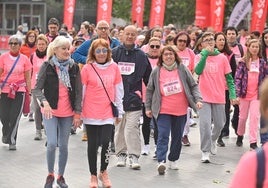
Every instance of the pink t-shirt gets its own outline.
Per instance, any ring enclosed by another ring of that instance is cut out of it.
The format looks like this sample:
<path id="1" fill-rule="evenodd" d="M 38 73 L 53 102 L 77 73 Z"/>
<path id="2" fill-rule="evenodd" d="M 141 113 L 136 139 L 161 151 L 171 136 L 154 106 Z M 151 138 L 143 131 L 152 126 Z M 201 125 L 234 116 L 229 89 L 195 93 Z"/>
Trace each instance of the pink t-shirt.
<path id="1" fill-rule="evenodd" d="M 46 56 L 42 57 L 44 58 L 39 58 L 36 54 L 35 52 L 32 57 L 33 57 L 32 60 L 32 66 L 33 68 L 31 80 L 31 88 L 34 89 L 36 83 L 37 77 L 39 71 L 41 66 L 46 59 Z"/>
<path id="2" fill-rule="evenodd" d="M 3 93 L 9 93 L 10 90 L 9 85 L 13 83 L 18 83 L 16 82 L 24 81 L 25 83 L 25 72 L 31 69 L 32 67 L 31 63 L 28 57 L 22 54 L 20 54 L 20 58 L 15 66 L 15 67 L 8 79 L 3 89 L 2 90 Z M 8 51 L 0 56 L 0 69 L 3 69 L 3 72 L 0 78 L 2 84 L 12 67 L 17 57 L 12 57 Z M 24 85 L 23 87 L 18 87 L 20 88 L 16 91 L 22 92 L 25 92 L 26 90 Z"/>
<path id="3" fill-rule="evenodd" d="M 146 87 L 144 83 L 142 81 L 142 99 L 144 103 L 146 100 Z M 157 65 L 158 59 L 159 58 L 155 59 L 148 58 L 152 68 L 153 70 Z"/>
<path id="4" fill-rule="evenodd" d="M 239 162 L 231 182 L 229 188 L 255 188 L 256 186 L 257 178 L 257 158 L 256 151 L 250 151 L 243 155 Z M 263 183 L 263 187 L 266 188 L 268 187 L 268 162 L 268 144 L 266 143 L 263 147 L 263 148 L 265 152 L 265 167 L 266 171 L 265 178 Z"/>
<path id="5" fill-rule="evenodd" d="M 199 86 L 202 97 L 204 102 L 212 103 L 225 104 L 225 86 L 226 80 L 225 75 L 229 73 L 231 73 L 231 69 L 230 65 L 226 56 L 222 54 L 218 54 L 220 55 L 212 56 L 208 56 L 207 58 L 205 67 L 202 73 L 199 77 Z M 201 57 L 200 53 L 196 58 L 195 62 L 199 62 Z"/>
<path id="6" fill-rule="evenodd" d="M 259 59 L 258 59 L 255 61 L 251 62 L 250 66 L 250 70 L 248 72 L 248 81 L 246 97 L 243 99 L 248 100 L 254 100 L 258 98 L 258 86 L 259 70 Z"/>
<path id="7" fill-rule="evenodd" d="M 164 68 L 160 68 L 160 76 L 159 80 L 160 84 L 161 98 L 162 98 L 161 103 L 160 113 L 163 114 L 167 114 L 179 116 L 184 115 L 187 113 L 187 109 L 189 105 L 186 96 L 184 89 L 178 74 L 178 70 L 176 69 L 172 71 L 169 71 Z"/>
<path id="8" fill-rule="evenodd" d="M 68 90 L 66 86 L 59 80 L 59 96 L 58 105 L 57 109 L 53 109 L 52 112 L 53 115 L 57 117 L 66 117 L 73 116 L 74 114 L 74 113 L 71 106 L 71 102 L 69 96 Z"/>
<path id="9" fill-rule="evenodd" d="M 58 117 L 67 117 L 72 116 L 74 115 L 74 111 L 72 109 L 71 102 L 69 96 L 68 88 L 59 80 L 59 97 L 57 107 L 57 109 L 52 109 L 52 115 Z M 56 70 L 59 75 L 59 70 L 57 66 L 56 69 Z M 41 107 L 41 112 L 44 113 L 44 109 L 42 108 Z"/>
<path id="10" fill-rule="evenodd" d="M 189 72 L 193 72 L 194 68 L 194 64 L 195 56 L 194 52 L 191 49 L 187 48 L 186 48 L 182 51 L 178 50 L 178 54 L 181 59 L 182 59 L 182 63 L 191 71 Z"/>
<path id="11" fill-rule="evenodd" d="M 234 46 L 236 47 L 230 47 L 230 48 L 234 54 L 235 56 L 236 62 L 238 63 L 241 59 L 242 58 L 241 55 L 238 45 Z M 244 52 L 244 56 L 246 53 L 247 48 L 246 47 L 242 45 L 243 50 Z"/>
<path id="12" fill-rule="evenodd" d="M 99 78 L 94 70 L 90 64 L 86 64 L 83 68 L 81 72 L 81 76 L 82 82 L 85 88 L 84 92 L 84 96 L 82 104 L 82 112 L 81 117 L 84 118 L 100 119 L 102 120 L 107 119 L 113 117 L 110 102 L 108 97 Z M 94 62 L 93 65 L 98 73 L 99 73 L 111 100 L 114 101 L 115 99 L 115 85 L 116 85 L 123 81 L 118 67 L 116 63 L 112 62 L 111 64 L 105 67 L 100 67 Z"/>

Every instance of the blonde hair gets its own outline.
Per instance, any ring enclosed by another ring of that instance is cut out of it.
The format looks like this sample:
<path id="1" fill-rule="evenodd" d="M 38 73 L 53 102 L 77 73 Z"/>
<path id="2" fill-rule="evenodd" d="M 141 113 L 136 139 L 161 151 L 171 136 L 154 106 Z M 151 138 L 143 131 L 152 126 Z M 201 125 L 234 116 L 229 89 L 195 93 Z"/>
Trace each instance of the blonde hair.
<path id="1" fill-rule="evenodd" d="M 245 62 L 248 69 L 250 69 L 250 60 L 252 57 L 252 55 L 248 49 L 247 48 L 247 50 L 243 58 L 242 58 L 244 62 Z M 258 57 L 261 57 L 261 45 L 258 39 L 252 39 L 248 41 L 248 46 L 247 46 L 248 48 L 254 43 L 258 43 L 259 47 Z"/>
<path id="2" fill-rule="evenodd" d="M 37 36 L 36 43 L 38 40 L 42 40 L 46 42 L 47 45 L 49 42 L 47 38 L 44 34 L 40 34 Z"/>
<path id="3" fill-rule="evenodd" d="M 48 45 L 47 52 L 47 58 L 50 59 L 54 54 L 55 48 L 56 48 L 66 45 L 71 46 L 71 43 L 69 39 L 64 36 L 58 36 Z"/>

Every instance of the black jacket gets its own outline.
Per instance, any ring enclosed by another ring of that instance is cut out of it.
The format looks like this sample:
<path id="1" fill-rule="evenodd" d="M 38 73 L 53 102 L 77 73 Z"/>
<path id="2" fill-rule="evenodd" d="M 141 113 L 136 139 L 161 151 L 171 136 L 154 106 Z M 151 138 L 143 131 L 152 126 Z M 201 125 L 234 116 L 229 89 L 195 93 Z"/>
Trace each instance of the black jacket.
<path id="1" fill-rule="evenodd" d="M 43 63 L 38 74 L 37 82 L 33 91 L 33 93 L 41 103 L 46 100 L 49 104 L 52 109 L 57 109 L 57 106 L 59 98 L 59 80 L 57 72 L 55 66 L 49 60 Z M 82 86 L 80 72 L 78 65 L 75 62 L 69 69 L 69 74 L 70 78 L 71 88 L 68 88 L 69 96 L 71 104 L 72 107 L 75 112 L 80 114 L 82 107 L 81 108 L 82 94 Z"/>
<path id="2" fill-rule="evenodd" d="M 132 111 L 141 110 L 142 106 L 142 101 L 141 97 L 134 92 L 138 91 L 142 94 L 142 80 L 147 86 L 152 69 L 148 59 L 146 55 L 141 49 L 133 47 L 132 49 L 127 49 L 124 45 L 120 45 L 112 50 L 112 56 L 113 60 L 117 63 L 122 62 L 127 62 L 134 63 L 135 65 L 135 70 L 132 74 L 128 75 L 122 75 L 123 82 L 124 88 L 124 94 L 123 101 L 124 111 Z"/>

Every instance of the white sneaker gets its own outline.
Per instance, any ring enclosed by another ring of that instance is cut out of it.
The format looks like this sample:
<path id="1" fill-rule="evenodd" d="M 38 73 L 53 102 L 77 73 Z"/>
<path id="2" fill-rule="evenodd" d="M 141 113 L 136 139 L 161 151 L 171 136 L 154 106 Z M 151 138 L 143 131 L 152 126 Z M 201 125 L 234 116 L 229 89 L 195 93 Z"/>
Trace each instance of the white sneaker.
<path id="1" fill-rule="evenodd" d="M 216 155 L 217 151 L 217 148 L 216 141 L 212 141 L 211 146 L 211 150 L 210 151 L 212 155 Z"/>
<path id="2" fill-rule="evenodd" d="M 129 164 L 132 169 L 136 169 L 136 170 L 140 169 L 140 165 L 138 161 L 138 158 L 135 156 L 133 155 L 129 157 Z"/>
<path id="3" fill-rule="evenodd" d="M 209 163 L 210 161 L 209 154 L 211 153 L 207 152 L 202 152 L 202 156 L 201 161 L 203 163 Z"/>
<path id="4" fill-rule="evenodd" d="M 125 167 L 126 165 L 126 155 L 124 154 L 120 154 L 118 157 L 117 165 L 115 166 L 120 167 Z"/>
<path id="5" fill-rule="evenodd" d="M 178 161 L 169 161 L 169 168 L 173 170 L 179 170 L 178 165 Z"/>
<path id="6" fill-rule="evenodd" d="M 166 167 L 164 162 L 160 162 L 158 165 L 157 169 L 159 174 L 160 175 L 164 175 L 165 173 Z"/>
<path id="7" fill-rule="evenodd" d="M 150 150 L 150 145 L 144 145 L 144 146 L 141 153 L 143 155 L 148 155 Z"/>

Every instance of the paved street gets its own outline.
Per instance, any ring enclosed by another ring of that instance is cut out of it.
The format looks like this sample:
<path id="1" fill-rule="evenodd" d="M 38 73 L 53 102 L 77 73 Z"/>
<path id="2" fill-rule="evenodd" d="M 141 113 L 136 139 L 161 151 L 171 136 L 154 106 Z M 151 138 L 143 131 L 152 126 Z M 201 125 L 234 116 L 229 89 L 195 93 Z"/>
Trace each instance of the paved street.
<path id="1" fill-rule="evenodd" d="M 238 161 L 243 153 L 249 149 L 248 139 L 245 139 L 243 147 L 239 148 L 235 146 L 236 137 L 231 129 L 230 138 L 224 140 L 227 146 L 224 148 L 218 148 L 218 152 L 216 156 L 211 157 L 212 163 L 208 164 L 200 163 L 201 156 L 199 140 L 199 131 L 198 126 L 191 128 L 190 137 L 191 147 L 183 147 L 181 156 L 179 162 L 179 171 L 168 170 L 164 176 L 159 176 L 156 169 L 157 163 L 152 158 L 152 154 L 148 156 L 141 156 L 140 160 L 141 170 L 133 170 L 128 167 L 119 168 L 115 166 L 116 162 L 116 158 L 112 154 L 108 170 L 114 188 L 133 188 L 142 187 L 163 188 L 161 187 L 170 188 L 178 187 L 187 188 L 224 188 L 228 186 Z M 28 118 L 22 117 L 18 133 L 17 147 L 17 151 L 8 151 L 8 145 L 0 144 L 0 188 L 39 188 L 43 187 L 47 173 L 45 150 L 45 138 L 41 141 L 34 141 L 35 129 L 33 122 L 28 122 Z M 86 142 L 81 142 L 81 130 L 78 130 L 78 134 L 70 136 L 69 147 L 69 158 L 65 173 L 65 179 L 70 188 L 84 188 L 89 187 L 89 175 L 86 151 Z M 151 139 L 151 154 L 154 151 L 153 140 Z"/>

